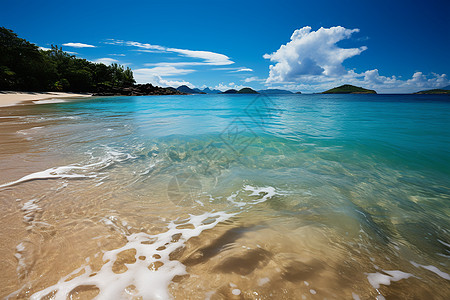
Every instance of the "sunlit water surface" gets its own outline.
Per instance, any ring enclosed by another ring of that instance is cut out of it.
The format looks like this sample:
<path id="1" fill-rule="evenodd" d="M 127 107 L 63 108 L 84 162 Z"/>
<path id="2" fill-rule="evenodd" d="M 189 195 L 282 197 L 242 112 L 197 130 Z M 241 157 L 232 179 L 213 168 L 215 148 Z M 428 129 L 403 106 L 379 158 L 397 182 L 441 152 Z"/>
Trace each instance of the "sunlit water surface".
<path id="1" fill-rule="evenodd" d="M 450 100 L 449 96 L 405 95 L 288 95 L 270 97 L 250 95 L 200 95 L 186 96 L 115 97 L 18 106 L 0 109 L 0 223 L 1 252 L 0 296 L 15 299 L 92 299 L 234 299 L 417 299 L 448 299 L 450 295 L 450 230 Z"/>

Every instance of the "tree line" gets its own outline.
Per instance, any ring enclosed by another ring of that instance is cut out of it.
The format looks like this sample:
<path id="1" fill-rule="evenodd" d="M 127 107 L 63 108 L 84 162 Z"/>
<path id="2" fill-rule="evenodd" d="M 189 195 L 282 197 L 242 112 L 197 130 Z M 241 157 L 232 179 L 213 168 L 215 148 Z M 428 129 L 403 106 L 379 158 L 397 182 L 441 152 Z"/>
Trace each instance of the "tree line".
<path id="1" fill-rule="evenodd" d="M 94 63 L 84 59 L 78 58 L 63 51 L 61 47 L 52 45 L 50 50 L 42 50 L 36 45 L 18 37 L 12 30 L 0 26 L 0 90 L 5 91 L 54 91 L 77 92 L 94 92 L 101 88 L 121 88 L 131 86 L 135 83 L 132 70 L 117 64 L 107 65 L 100 63 Z"/>

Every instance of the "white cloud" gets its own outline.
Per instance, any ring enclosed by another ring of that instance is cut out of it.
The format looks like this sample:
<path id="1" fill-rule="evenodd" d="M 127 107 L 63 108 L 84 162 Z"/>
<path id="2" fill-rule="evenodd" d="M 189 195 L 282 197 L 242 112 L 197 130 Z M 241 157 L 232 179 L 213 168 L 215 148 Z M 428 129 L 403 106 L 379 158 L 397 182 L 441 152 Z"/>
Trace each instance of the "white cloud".
<path id="1" fill-rule="evenodd" d="M 235 63 L 229 59 L 229 57 L 223 54 L 207 51 L 203 51 L 191 50 L 171 48 L 166 48 L 166 51 L 178 53 L 184 56 L 192 58 L 196 58 L 204 60 L 204 63 L 208 65 L 229 65 Z"/>
<path id="2" fill-rule="evenodd" d="M 191 58 L 200 59 L 203 61 L 201 62 L 196 62 L 195 65 L 227 65 L 235 63 L 226 55 L 209 51 L 172 48 L 163 46 L 137 42 L 131 41 L 127 41 L 115 40 L 111 39 L 104 43 L 119 45 L 123 45 L 136 47 L 142 49 L 139 51 L 144 51 L 153 53 L 164 52 L 176 53 L 182 56 Z M 164 64 L 170 64 L 169 62 Z"/>
<path id="3" fill-rule="evenodd" d="M 119 61 L 115 59 L 111 58 L 100 58 L 95 60 L 92 62 L 98 63 L 102 63 L 106 65 L 109 65 L 114 63 L 118 63 Z"/>
<path id="4" fill-rule="evenodd" d="M 157 86 L 167 87 L 168 86 L 174 87 L 178 87 L 182 85 L 186 85 L 190 87 L 190 88 L 194 88 L 195 86 L 189 82 L 188 81 L 180 80 L 170 80 L 164 79 L 159 75 L 155 73 L 148 71 L 150 69 L 140 69 L 133 71 L 134 75 L 134 77 L 137 83 L 150 83 Z"/>
<path id="5" fill-rule="evenodd" d="M 111 39 L 106 42 L 107 44 L 122 45 L 140 48 L 137 50 L 141 52 L 160 53 L 175 53 L 179 56 L 202 60 L 201 61 L 173 62 L 146 63 L 144 66 L 153 68 L 144 68 L 136 70 L 142 78 L 155 75 L 162 76 L 185 75 L 196 71 L 197 70 L 183 68 L 189 66 L 203 66 L 207 65 L 212 66 L 216 66 L 229 65 L 234 63 L 229 57 L 223 54 L 207 51 L 192 50 L 166 47 L 164 46 L 150 44 L 131 41 L 124 41 Z"/>
<path id="6" fill-rule="evenodd" d="M 81 43 L 64 43 L 63 46 L 78 48 L 95 48 L 97 47 L 92 45 Z"/>
<path id="7" fill-rule="evenodd" d="M 340 26 L 328 28 L 321 28 L 316 31 L 311 31 L 311 27 L 308 26 L 294 31 L 291 37 L 291 41 L 286 44 L 281 46 L 277 51 L 271 54 L 265 54 L 263 57 L 272 61 L 276 65 L 271 65 L 269 75 L 267 82 L 296 82 L 301 76 L 308 75 L 317 75 L 336 76 L 348 73 L 342 65 L 343 61 L 360 53 L 367 49 L 367 47 L 353 48 L 341 48 L 336 45 L 337 42 L 347 39 L 355 32 L 359 32 L 359 29 L 347 29 Z"/>
<path id="8" fill-rule="evenodd" d="M 250 68 L 240 68 L 234 71 L 232 71 L 233 73 L 238 72 L 252 72 L 254 71 Z"/>
<path id="9" fill-rule="evenodd" d="M 247 83 L 257 81 L 263 81 L 263 80 L 255 76 L 247 78 L 243 81 Z"/>
<path id="10" fill-rule="evenodd" d="M 183 75 L 188 74 L 194 72 L 194 70 L 188 69 L 179 69 L 174 67 L 168 66 L 159 66 L 152 68 L 144 68 L 133 70 L 134 77 L 137 83 L 151 83 L 154 85 L 166 87 L 169 86 L 173 87 L 177 87 L 181 85 L 186 85 L 192 88 L 196 87 L 188 81 L 174 79 L 172 80 L 168 80 L 161 77 L 164 76 L 168 76 Z"/>
<path id="11" fill-rule="evenodd" d="M 47 51 L 51 50 L 51 48 L 41 47 L 39 47 L 39 50 Z"/>
<path id="12" fill-rule="evenodd" d="M 184 75 L 189 74 L 195 71 L 196 70 L 188 69 L 181 69 L 170 66 L 156 66 L 158 67 L 150 68 L 142 68 L 134 70 L 133 71 L 134 74 L 137 75 L 147 76 L 152 75 L 165 76 L 169 76 Z"/>
<path id="13" fill-rule="evenodd" d="M 431 73 L 433 74 L 427 76 L 425 75 L 421 72 L 415 72 L 412 77 L 412 78 L 406 81 L 406 85 L 411 85 L 423 88 L 438 88 L 443 87 L 450 84 L 450 82 L 446 74 L 441 74 Z"/>
<path id="14" fill-rule="evenodd" d="M 157 63 L 145 63 L 144 66 L 163 67 L 178 67 L 193 66 L 197 66 L 204 65 L 204 63 L 202 62 L 161 62 Z"/>

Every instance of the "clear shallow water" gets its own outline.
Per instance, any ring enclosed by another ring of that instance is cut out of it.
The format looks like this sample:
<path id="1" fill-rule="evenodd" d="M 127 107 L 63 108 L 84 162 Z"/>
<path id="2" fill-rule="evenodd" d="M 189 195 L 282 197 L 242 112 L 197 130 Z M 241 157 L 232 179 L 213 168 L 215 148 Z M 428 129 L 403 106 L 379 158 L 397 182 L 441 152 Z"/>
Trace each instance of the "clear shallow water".
<path id="1" fill-rule="evenodd" d="M 450 245 L 449 221 L 450 207 L 450 100 L 449 96 L 407 95 L 300 95 L 266 97 L 250 95 L 201 95 L 195 96 L 118 97 L 59 103 L 11 107 L 1 111 L 0 165 L 2 170 L 0 197 L 3 211 L 1 236 L 5 243 L 1 250 L 5 267 L 2 294 L 18 298 L 39 297 L 120 298 L 208 298 L 291 299 L 323 297 L 330 299 L 384 297 L 388 298 L 446 299 L 450 293 Z"/>

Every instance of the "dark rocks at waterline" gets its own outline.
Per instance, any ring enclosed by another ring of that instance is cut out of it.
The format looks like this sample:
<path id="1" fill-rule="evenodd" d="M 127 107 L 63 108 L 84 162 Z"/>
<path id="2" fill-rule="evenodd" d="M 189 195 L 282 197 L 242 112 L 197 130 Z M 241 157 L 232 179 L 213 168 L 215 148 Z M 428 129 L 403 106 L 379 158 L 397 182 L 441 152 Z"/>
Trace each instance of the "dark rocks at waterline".
<path id="1" fill-rule="evenodd" d="M 92 95 L 97 96 L 133 96 L 154 95 L 186 95 L 186 93 L 181 92 L 175 89 L 170 87 L 166 88 L 155 86 L 151 84 L 137 84 L 132 86 L 126 87 L 112 87 L 104 85 L 100 85 L 97 87 L 97 91 Z"/>

